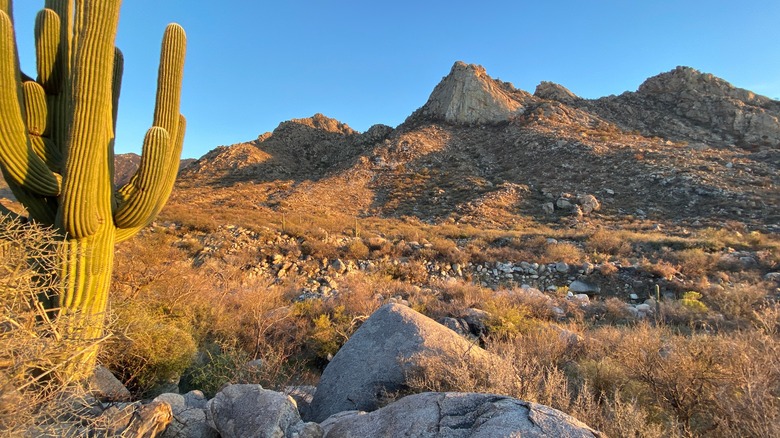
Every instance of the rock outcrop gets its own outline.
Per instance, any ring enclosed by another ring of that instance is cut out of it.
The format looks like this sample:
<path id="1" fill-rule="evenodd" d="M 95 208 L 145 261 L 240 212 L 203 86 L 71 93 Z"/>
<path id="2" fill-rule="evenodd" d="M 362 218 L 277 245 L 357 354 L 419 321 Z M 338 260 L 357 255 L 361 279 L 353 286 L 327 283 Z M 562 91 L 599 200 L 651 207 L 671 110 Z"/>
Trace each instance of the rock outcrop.
<path id="1" fill-rule="evenodd" d="M 532 97 L 527 93 L 516 89 L 509 83 L 501 82 L 490 77 L 482 66 L 460 62 L 456 62 L 448 75 L 434 89 L 427 102 L 419 111 L 422 116 L 451 123 L 466 124 L 475 124 L 494 123 L 508 120 L 512 116 L 524 112 L 524 104 Z"/>
<path id="2" fill-rule="evenodd" d="M 571 104 L 581 99 L 579 97 L 562 85 L 546 81 L 542 81 L 536 88 L 534 95 L 535 97 L 548 100 L 552 100 L 567 104 Z"/>
<path id="3" fill-rule="evenodd" d="M 445 362 L 458 363 L 465 355 L 469 360 L 489 366 L 488 353 L 467 341 L 448 328 L 405 306 L 397 304 L 387 304 L 372 314 L 337 353 L 324 371 L 314 396 L 311 407 L 311 421 L 321 421 L 338 412 L 353 410 L 371 411 L 379 408 L 381 400 L 385 394 L 404 389 L 408 373 L 420 366 L 416 359 L 425 354 L 435 354 Z"/>
<path id="4" fill-rule="evenodd" d="M 679 67 L 648 79 L 636 91 L 589 101 L 576 102 L 577 107 L 594 112 L 628 130 L 638 130 L 644 134 L 691 142 L 698 142 L 718 146 L 736 145 L 751 148 L 763 146 L 774 148 L 780 147 L 780 102 L 756 94 L 748 90 L 737 88 L 724 80 L 688 67 Z"/>
<path id="5" fill-rule="evenodd" d="M 322 423 L 326 438 L 349 437 L 378 437 L 461 438 L 525 437 L 534 438 L 594 438 L 602 435 L 575 419 L 552 408 L 508 397 L 488 394 L 466 393 L 422 393 L 409 396 L 371 413 L 353 412 L 339 414 Z"/>
<path id="6" fill-rule="evenodd" d="M 350 163 L 370 146 L 387 138 L 393 130 L 385 125 L 374 125 L 364 134 L 359 133 L 343 123 L 318 113 L 308 118 L 294 119 L 280 123 L 273 132 L 263 134 L 253 141 L 218 147 L 182 170 L 182 177 L 212 177 L 227 178 L 231 180 L 261 178 L 268 179 L 298 177 L 308 179 L 317 178 L 327 171 Z"/>

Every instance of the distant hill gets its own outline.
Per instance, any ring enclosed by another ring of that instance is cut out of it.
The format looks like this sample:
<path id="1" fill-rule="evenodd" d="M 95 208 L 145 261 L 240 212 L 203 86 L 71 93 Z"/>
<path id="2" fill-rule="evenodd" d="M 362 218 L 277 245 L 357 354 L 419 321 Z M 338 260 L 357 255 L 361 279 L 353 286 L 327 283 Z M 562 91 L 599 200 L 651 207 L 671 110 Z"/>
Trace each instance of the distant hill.
<path id="1" fill-rule="evenodd" d="M 631 217 L 693 225 L 733 220 L 776 229 L 780 223 L 780 102 L 740 89 L 719 78 L 683 66 L 647 80 L 634 92 L 592 100 L 579 98 L 561 85 L 543 81 L 532 94 L 515 88 L 512 84 L 491 78 L 483 67 L 458 62 L 434 89 L 426 103 L 397 128 L 378 125 L 361 134 L 342 123 L 319 114 L 309 118 L 291 120 L 249 142 L 216 148 L 183 170 L 173 202 L 195 202 L 207 210 L 211 199 L 203 191 L 225 191 L 224 197 L 252 200 L 249 204 L 288 211 L 335 212 L 360 216 L 413 216 L 428 221 L 450 221 L 479 224 L 506 225 L 529 219 L 546 221 L 578 217 L 576 197 L 594 196 L 603 207 L 589 217 L 612 222 Z"/>

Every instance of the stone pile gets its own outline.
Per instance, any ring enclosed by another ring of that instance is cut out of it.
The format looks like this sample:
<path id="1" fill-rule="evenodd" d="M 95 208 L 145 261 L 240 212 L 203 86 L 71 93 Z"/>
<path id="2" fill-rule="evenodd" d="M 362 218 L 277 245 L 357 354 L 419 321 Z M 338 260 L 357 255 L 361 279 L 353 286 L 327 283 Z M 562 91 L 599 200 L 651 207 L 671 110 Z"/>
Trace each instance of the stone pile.
<path id="1" fill-rule="evenodd" d="M 168 423 L 155 430 L 143 429 L 143 434 L 129 434 L 134 437 L 195 438 L 248 438 L 252 437 L 297 438 L 324 438 L 391 436 L 458 438 L 508 436 L 594 438 L 602 435 L 575 419 L 552 408 L 501 395 L 448 392 L 426 392 L 409 395 L 394 401 L 388 396 L 404 388 L 411 369 L 425 364 L 414 362 L 424 355 L 434 355 L 446 363 L 467 360 L 475 367 L 484 368 L 499 360 L 445 327 L 405 306 L 390 304 L 380 308 L 358 329 L 328 365 L 317 388 L 291 388 L 288 393 L 272 391 L 255 384 L 228 385 L 208 401 L 198 390 L 182 395 L 170 393 L 161 395 L 139 409 L 156 409 L 168 412 Z"/>

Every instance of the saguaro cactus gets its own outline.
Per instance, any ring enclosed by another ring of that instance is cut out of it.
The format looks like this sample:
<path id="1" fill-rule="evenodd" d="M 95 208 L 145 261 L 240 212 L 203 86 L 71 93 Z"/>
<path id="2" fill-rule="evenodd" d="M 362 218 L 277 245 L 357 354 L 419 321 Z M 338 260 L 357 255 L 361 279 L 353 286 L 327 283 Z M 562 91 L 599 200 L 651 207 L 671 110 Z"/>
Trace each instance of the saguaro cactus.
<path id="1" fill-rule="evenodd" d="M 55 315 L 77 316 L 69 334 L 85 340 L 101 338 L 116 243 L 131 237 L 155 217 L 170 195 L 178 169 L 186 123 L 179 111 L 186 38 L 183 29 L 177 24 L 168 25 L 163 38 L 153 122 L 144 139 L 141 165 L 128 184 L 117 189 L 113 183 L 113 145 L 123 64 L 122 53 L 114 47 L 121 0 L 47 0 L 35 23 L 37 77 L 36 81 L 20 71 L 14 32 L 11 0 L 0 0 L 0 168 L 14 194 L 26 207 L 31 220 L 54 226 L 59 231 L 63 242 L 59 273 L 61 287 L 44 303 Z M 77 356 L 69 368 L 74 376 L 90 373 L 98 348 L 92 346 Z"/>

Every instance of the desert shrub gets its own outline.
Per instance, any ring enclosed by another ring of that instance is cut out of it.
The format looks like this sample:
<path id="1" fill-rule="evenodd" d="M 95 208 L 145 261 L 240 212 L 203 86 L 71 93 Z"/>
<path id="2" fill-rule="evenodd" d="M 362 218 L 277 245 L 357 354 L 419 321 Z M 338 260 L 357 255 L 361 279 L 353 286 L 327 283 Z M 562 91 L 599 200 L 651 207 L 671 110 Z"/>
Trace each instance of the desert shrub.
<path id="1" fill-rule="evenodd" d="M 459 249 L 456 243 L 450 239 L 435 237 L 431 237 L 429 241 L 436 255 L 436 258 L 444 262 L 451 263 L 465 263 L 469 261 L 469 257 L 468 253 Z"/>
<path id="2" fill-rule="evenodd" d="M 612 325 L 624 325 L 635 321 L 634 317 L 628 309 L 625 301 L 615 297 L 610 297 L 604 300 L 592 302 L 586 309 L 591 318 L 600 322 Z"/>
<path id="3" fill-rule="evenodd" d="M 714 308 L 723 314 L 726 319 L 738 321 L 753 321 L 755 317 L 755 311 L 765 303 L 770 286 L 762 284 L 733 284 L 735 285 L 713 286 L 706 291 L 706 302 L 710 303 Z"/>
<path id="4" fill-rule="evenodd" d="M 328 313 L 322 313 L 313 319 L 313 326 L 308 344 L 310 348 L 318 358 L 330 359 L 348 339 L 351 332 L 351 320 L 345 315 L 343 306 L 338 306 Z"/>
<path id="5" fill-rule="evenodd" d="M 541 260 L 545 263 L 550 263 L 562 261 L 568 263 L 579 263 L 584 260 L 585 256 L 582 250 L 574 244 L 566 242 L 557 242 L 559 243 L 548 244 L 545 249 Z"/>
<path id="6" fill-rule="evenodd" d="M 663 260 L 652 262 L 646 259 L 642 259 L 640 263 L 641 269 L 653 276 L 663 278 L 668 280 L 673 278 L 678 272 L 678 268 L 670 262 Z"/>
<path id="7" fill-rule="evenodd" d="M 644 323 L 630 328 L 607 328 L 591 332 L 586 358 L 580 361 L 579 371 L 584 378 L 598 377 L 600 389 L 607 392 L 616 387 L 643 406 L 645 411 L 652 413 L 652 421 L 664 427 L 670 435 L 701 436 L 775 436 L 777 427 L 776 419 L 780 411 L 776 396 L 780 389 L 777 366 L 769 365 L 778 359 L 778 338 L 755 331 L 732 334 L 709 335 L 701 333 L 688 336 L 677 334 L 666 328 L 657 328 Z M 736 405 L 745 409 L 744 415 L 737 414 L 733 409 Z M 606 368 L 597 364 L 609 364 Z"/>
<path id="8" fill-rule="evenodd" d="M 695 312 L 699 312 L 703 313 L 709 311 L 706 305 L 700 301 L 702 294 L 698 292 L 694 291 L 689 291 L 685 292 L 680 300 L 681 305 L 688 309 Z"/>
<path id="9" fill-rule="evenodd" d="M 230 384 L 259 384 L 266 389 L 280 390 L 289 385 L 295 384 L 307 379 L 304 365 L 295 359 L 285 345 L 267 342 L 263 343 L 257 355 L 253 355 L 238 345 L 235 340 L 222 340 L 217 342 L 210 348 L 205 349 L 202 360 L 187 371 L 187 381 L 193 387 L 202 390 L 207 397 L 211 398 L 224 386 Z"/>
<path id="10" fill-rule="evenodd" d="M 317 239 L 307 238 L 301 245 L 301 252 L 303 255 L 307 255 L 317 259 L 321 259 L 325 258 L 333 260 L 339 257 L 339 252 L 337 247 L 333 244 L 329 242 Z"/>
<path id="11" fill-rule="evenodd" d="M 598 266 L 598 270 L 603 276 L 608 277 L 618 272 L 619 268 L 615 265 L 611 263 L 603 263 Z"/>
<path id="12" fill-rule="evenodd" d="M 360 260 L 367 259 L 369 255 L 369 249 L 367 245 L 360 239 L 354 239 L 348 243 L 345 249 L 345 256 L 351 259 L 356 260 Z"/>
<path id="13" fill-rule="evenodd" d="M 473 307 L 485 301 L 487 297 L 493 294 L 493 291 L 487 289 L 475 284 L 468 282 L 453 280 L 438 280 L 432 285 L 439 294 L 439 299 L 445 302 L 455 303 L 460 307 L 464 309 Z"/>
<path id="14" fill-rule="evenodd" d="M 529 316 L 529 312 L 525 305 L 518 303 L 516 299 L 512 299 L 506 294 L 494 295 L 483 302 L 482 309 L 488 313 L 486 320 L 484 321 L 489 337 L 496 339 L 506 339 L 531 329 L 535 323 Z"/>
<path id="15" fill-rule="evenodd" d="M 621 233 L 614 231 L 599 229 L 589 237 L 586 243 L 586 249 L 591 252 L 602 253 L 612 255 L 616 255 L 625 256 L 631 253 L 632 249 L 630 242 Z"/>
<path id="16" fill-rule="evenodd" d="M 718 255 L 705 252 L 704 250 L 697 248 L 692 248 L 674 253 L 679 270 L 683 274 L 691 278 L 706 276 L 718 262 Z"/>
<path id="17" fill-rule="evenodd" d="M 414 284 L 425 284 L 428 280 L 428 272 L 423 261 L 417 260 L 410 260 L 406 262 L 393 263 L 386 267 L 386 272 L 391 278 Z"/>
<path id="18" fill-rule="evenodd" d="M 117 320 L 112 328 L 123 335 L 113 339 L 102 354 L 103 360 L 107 367 L 115 371 L 128 388 L 139 394 L 146 394 L 158 385 L 178 381 L 185 369 L 189 367 L 198 349 L 190 327 L 184 321 L 161 314 L 152 309 L 148 309 L 139 304 L 133 304 L 116 310 Z"/>

